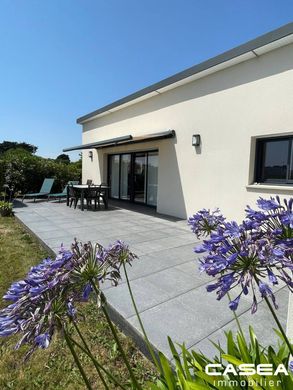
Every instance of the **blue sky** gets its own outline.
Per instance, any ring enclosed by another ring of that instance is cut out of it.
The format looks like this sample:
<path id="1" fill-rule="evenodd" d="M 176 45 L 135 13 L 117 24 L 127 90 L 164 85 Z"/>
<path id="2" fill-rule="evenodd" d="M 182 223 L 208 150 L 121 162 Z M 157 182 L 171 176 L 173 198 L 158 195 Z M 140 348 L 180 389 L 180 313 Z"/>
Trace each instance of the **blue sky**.
<path id="1" fill-rule="evenodd" d="M 287 23 L 293 20 L 293 1 L 271 0 L 52 0 L 48 1 L 30 0 L 0 0 L 0 140 L 23 141 L 37 145 L 39 155 L 55 158 L 66 147 L 81 143 L 81 127 L 76 124 L 76 118 L 148 85 Z M 76 153 L 70 156 L 76 158 Z"/>

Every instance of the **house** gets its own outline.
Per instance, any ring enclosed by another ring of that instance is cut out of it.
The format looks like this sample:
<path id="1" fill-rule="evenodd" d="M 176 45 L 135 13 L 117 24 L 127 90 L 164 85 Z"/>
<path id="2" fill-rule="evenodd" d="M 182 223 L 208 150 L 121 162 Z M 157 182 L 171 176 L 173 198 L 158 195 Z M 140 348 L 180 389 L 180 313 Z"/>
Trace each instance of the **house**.
<path id="1" fill-rule="evenodd" d="M 83 154 L 83 180 L 92 179 L 95 183 L 106 182 L 110 184 L 110 197 L 130 202 L 135 202 L 155 207 L 159 213 L 185 218 L 201 208 L 219 207 L 227 217 L 237 220 L 243 217 L 244 207 L 248 204 L 254 205 L 259 196 L 267 197 L 271 195 L 293 196 L 293 22 L 284 26 L 123 98 L 77 119 L 77 123 L 82 124 L 82 145 L 65 149 L 64 152 L 72 150 L 86 150 Z"/>
<path id="2" fill-rule="evenodd" d="M 124 201 L 145 204 L 156 208 L 159 213 L 185 218 L 202 208 L 219 207 L 227 218 L 238 220 L 244 217 L 244 209 L 247 204 L 253 205 L 259 196 L 267 197 L 277 195 L 288 197 L 293 195 L 293 22 L 123 98 L 77 119 L 77 123 L 82 124 L 82 145 L 63 150 L 87 150 L 83 154 L 83 180 L 90 179 L 97 183 L 106 182 L 110 184 L 110 197 Z M 288 331 L 293 336 L 293 299 L 290 300 L 288 322 Z"/>

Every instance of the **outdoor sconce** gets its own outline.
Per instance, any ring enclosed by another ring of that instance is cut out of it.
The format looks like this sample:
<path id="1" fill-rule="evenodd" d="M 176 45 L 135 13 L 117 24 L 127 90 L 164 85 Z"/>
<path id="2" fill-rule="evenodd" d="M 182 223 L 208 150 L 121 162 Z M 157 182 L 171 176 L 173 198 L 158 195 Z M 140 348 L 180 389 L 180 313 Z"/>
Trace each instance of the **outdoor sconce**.
<path id="1" fill-rule="evenodd" d="M 88 154 L 88 156 L 91 160 L 92 162 L 93 158 L 93 151 L 89 151 Z"/>
<path id="2" fill-rule="evenodd" d="M 192 135 L 192 146 L 196 146 L 194 147 L 200 146 L 201 140 L 200 134 L 196 134 Z"/>

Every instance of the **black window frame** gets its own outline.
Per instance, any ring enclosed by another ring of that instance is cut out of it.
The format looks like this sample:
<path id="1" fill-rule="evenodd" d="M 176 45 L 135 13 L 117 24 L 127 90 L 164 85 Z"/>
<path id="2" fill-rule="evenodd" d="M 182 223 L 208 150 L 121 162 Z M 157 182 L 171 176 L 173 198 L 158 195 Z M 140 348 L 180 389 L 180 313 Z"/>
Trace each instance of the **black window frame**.
<path id="1" fill-rule="evenodd" d="M 146 184 L 145 192 L 145 202 L 141 202 L 135 201 L 134 196 L 134 178 L 133 174 L 134 170 L 134 163 L 136 154 L 142 153 L 146 154 L 146 166 L 148 166 L 149 153 L 156 153 L 159 155 L 159 149 L 156 148 L 154 149 L 145 150 L 129 151 L 113 153 L 108 154 L 107 159 L 108 160 L 107 165 L 107 177 L 109 185 L 111 185 L 110 181 L 111 171 L 110 161 L 112 156 L 117 155 L 119 156 L 119 198 L 111 197 L 111 191 L 109 191 L 109 198 L 114 200 L 118 200 L 122 202 L 134 203 L 146 206 L 152 208 L 157 208 L 157 205 L 152 205 L 147 203 L 148 195 L 148 189 Z M 130 199 L 122 199 L 121 196 L 121 156 L 127 154 L 131 154 L 131 172 L 132 170 L 130 181 Z M 146 183 L 148 182 L 148 168 L 146 171 Z"/>
<path id="2" fill-rule="evenodd" d="M 293 158 L 293 135 L 286 136 L 268 137 L 260 138 L 256 140 L 256 145 L 255 168 L 255 182 L 265 185 L 277 185 L 281 186 L 288 185 L 293 185 L 293 177 L 291 180 L 289 177 L 289 170 L 290 164 Z M 266 179 L 265 181 L 264 173 L 265 151 L 265 146 L 268 142 L 277 141 L 283 141 L 289 141 L 288 146 L 287 166 L 287 170 L 286 179 L 274 180 Z"/>

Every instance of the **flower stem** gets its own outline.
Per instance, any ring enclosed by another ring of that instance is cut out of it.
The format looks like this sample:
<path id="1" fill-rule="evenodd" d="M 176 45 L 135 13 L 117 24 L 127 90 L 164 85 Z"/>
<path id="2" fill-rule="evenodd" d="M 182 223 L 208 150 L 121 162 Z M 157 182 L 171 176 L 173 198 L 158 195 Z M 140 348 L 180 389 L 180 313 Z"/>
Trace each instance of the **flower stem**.
<path id="1" fill-rule="evenodd" d="M 233 309 L 233 314 L 239 330 L 244 340 L 244 335 L 239 319 L 239 317 Z M 227 295 L 229 300 L 230 303 L 231 301 L 231 297 L 228 291 Z"/>
<path id="2" fill-rule="evenodd" d="M 95 366 L 96 364 L 109 378 L 109 379 L 119 387 L 124 390 L 129 390 L 124 386 L 108 371 L 92 356 L 95 362 Z M 87 355 L 89 356 L 88 351 L 75 340 L 74 339 L 70 337 L 71 341 L 80 349 Z"/>
<path id="3" fill-rule="evenodd" d="M 105 306 L 105 303 L 102 302 L 101 307 L 109 326 L 112 333 L 119 349 L 123 360 L 127 368 L 132 382 L 135 388 L 141 390 L 141 387 L 137 381 L 132 370 L 119 339 L 116 331 L 109 316 L 108 312 Z M 94 282 L 92 282 L 92 286 L 97 295 L 97 296 L 102 294 L 102 295 L 105 301 L 105 296 L 104 298 L 103 293 L 98 290 Z"/>
<path id="4" fill-rule="evenodd" d="M 64 335 L 66 342 L 70 350 L 76 364 L 85 383 L 88 390 L 92 390 L 92 389 L 91 385 L 81 364 L 73 346 L 71 342 L 71 340 L 63 326 Z"/>
<path id="5" fill-rule="evenodd" d="M 77 325 L 78 324 L 74 321 L 73 320 L 73 324 L 78 334 L 84 345 L 88 355 L 92 361 L 95 366 L 97 372 L 100 378 L 100 379 L 104 386 L 106 390 L 109 390 L 109 388 L 103 376 L 99 367 L 96 363 L 96 360 L 92 354 L 88 345 Z"/>
<path id="6" fill-rule="evenodd" d="M 152 347 L 147 335 L 140 316 L 135 300 L 133 294 L 130 284 L 125 264 L 123 261 L 123 266 L 126 278 L 127 285 L 134 309 L 140 325 L 141 329 L 143 333 L 146 344 L 149 352 L 157 369 L 163 374 L 161 367 L 155 355 L 155 353 Z"/>
<path id="7" fill-rule="evenodd" d="M 292 345 L 289 340 L 274 310 L 268 298 L 265 295 L 264 299 L 266 302 L 275 320 L 282 335 L 289 349 L 291 356 L 293 356 L 293 350 Z"/>
<path id="8" fill-rule="evenodd" d="M 270 311 L 282 335 L 284 340 L 288 347 L 291 356 L 293 356 L 293 350 L 292 345 L 289 340 L 276 314 L 274 309 L 269 300 L 266 295 L 265 297 L 264 295 L 264 299 L 269 308 Z M 259 285 L 259 281 L 257 277 L 254 277 L 257 284 L 258 285 Z"/>

